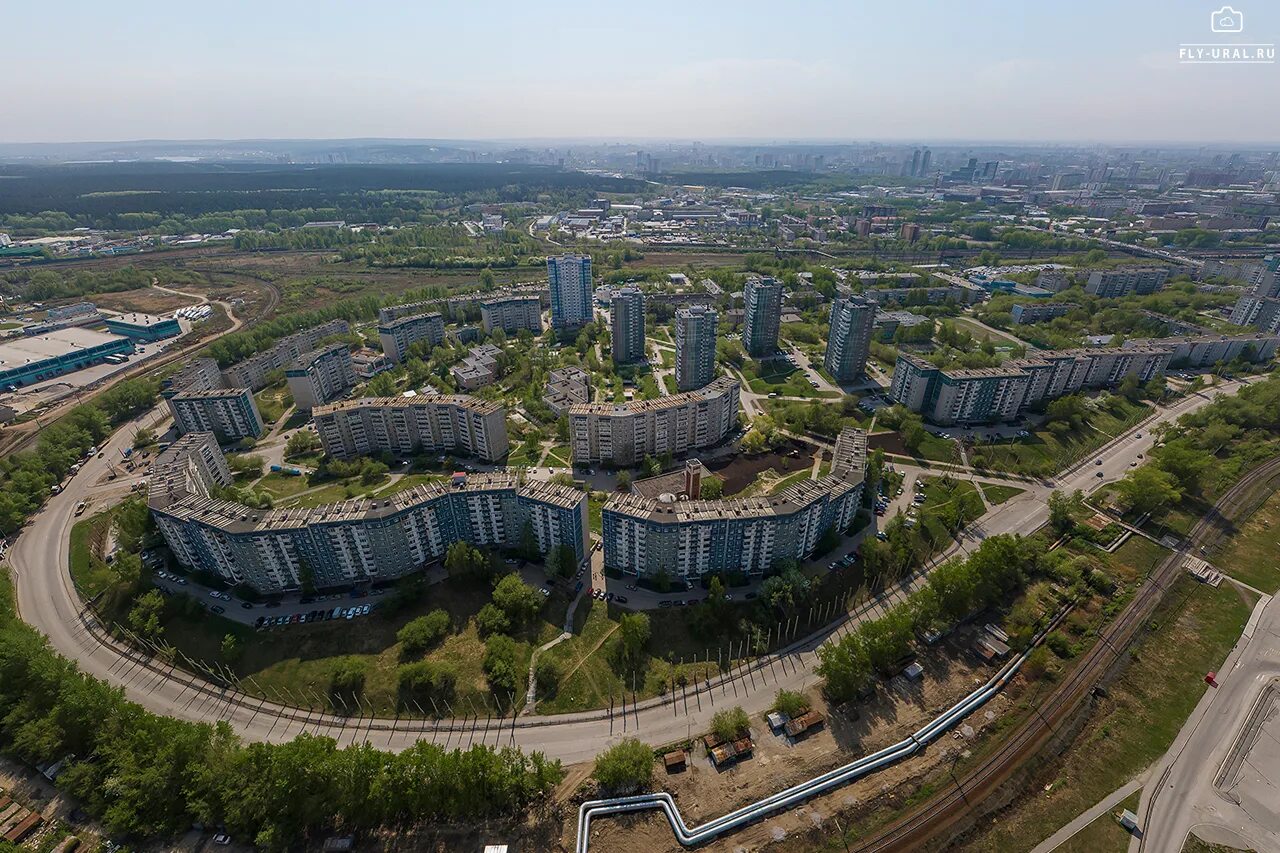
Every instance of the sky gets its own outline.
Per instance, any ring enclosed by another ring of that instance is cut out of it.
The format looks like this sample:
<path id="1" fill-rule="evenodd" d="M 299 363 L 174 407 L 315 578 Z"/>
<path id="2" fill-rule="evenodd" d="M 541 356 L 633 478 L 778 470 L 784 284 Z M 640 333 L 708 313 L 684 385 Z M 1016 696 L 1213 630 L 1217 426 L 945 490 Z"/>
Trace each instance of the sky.
<path id="1" fill-rule="evenodd" d="M 1188 65 L 1177 62 L 1180 43 L 1280 43 L 1280 5 L 1273 0 L 1231 1 L 1244 15 L 1245 33 L 1231 36 L 1210 32 L 1210 15 L 1221 3 L 1180 0 L 1019 0 L 897 0 L 890 2 L 783 0 L 596 2 L 423 1 L 402 3 L 265 0 L 191 4 L 65 0 L 59 3 L 11 3 L 0 16 L 7 37 L 0 61 L 0 142 L 52 142 L 151 139 L 335 138 L 529 139 L 533 138 L 833 140 L 1159 141 L 1280 143 L 1280 65 Z"/>

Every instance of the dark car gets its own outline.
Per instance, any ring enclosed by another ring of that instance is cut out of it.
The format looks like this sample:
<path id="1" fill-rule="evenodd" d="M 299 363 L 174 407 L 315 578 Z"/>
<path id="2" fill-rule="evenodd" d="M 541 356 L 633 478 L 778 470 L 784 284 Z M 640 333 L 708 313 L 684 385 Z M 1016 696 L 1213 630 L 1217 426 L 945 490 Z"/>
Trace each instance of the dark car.
<path id="1" fill-rule="evenodd" d="M 245 601 L 246 602 L 241 602 L 240 607 L 247 610 L 249 609 L 253 609 L 254 605 L 252 603 Z"/>

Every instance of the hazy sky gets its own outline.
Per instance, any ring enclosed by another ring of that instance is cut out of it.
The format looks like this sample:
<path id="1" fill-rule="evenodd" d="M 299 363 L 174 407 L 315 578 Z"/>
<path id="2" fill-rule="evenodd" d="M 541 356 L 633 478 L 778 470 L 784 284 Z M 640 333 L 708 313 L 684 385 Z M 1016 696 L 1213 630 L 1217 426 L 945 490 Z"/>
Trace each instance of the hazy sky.
<path id="1" fill-rule="evenodd" d="M 414 137 L 443 138 L 591 137 L 644 138 L 1117 140 L 1280 142 L 1280 65 L 1179 65 L 1177 53 L 1181 42 L 1280 42 L 1280 5 L 1273 0 L 1235 3 L 1246 19 L 1242 37 L 1210 33 L 1209 16 L 1220 2 L 1097 0 L 994 2 L 963 0 L 846 0 L 513 2 L 494 0 L 402 3 L 259 0 L 194 4 L 65 0 L 60 3 L 8 3 L 0 17 L 6 33 L 0 101 L 0 142 L 181 138 Z"/>

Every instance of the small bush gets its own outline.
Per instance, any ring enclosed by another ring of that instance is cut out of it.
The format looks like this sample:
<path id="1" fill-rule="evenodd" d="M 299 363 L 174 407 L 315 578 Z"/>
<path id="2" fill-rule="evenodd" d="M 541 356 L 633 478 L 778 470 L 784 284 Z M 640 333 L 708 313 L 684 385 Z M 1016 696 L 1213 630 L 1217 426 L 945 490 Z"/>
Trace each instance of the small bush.
<path id="1" fill-rule="evenodd" d="M 436 644 L 448 633 L 451 623 L 449 614 L 442 609 L 436 609 L 425 615 L 414 619 L 405 624 L 397 633 L 397 640 L 402 646 L 404 654 L 410 656 L 420 654 Z"/>
<path id="2" fill-rule="evenodd" d="M 652 779 L 654 757 L 651 748 L 635 738 L 627 738 L 600 754 L 595 761 L 594 775 L 601 788 L 609 792 L 618 793 L 630 792 L 651 785 Z"/>
<path id="3" fill-rule="evenodd" d="M 750 722 L 747 714 L 739 705 L 732 708 L 717 712 L 712 719 L 712 732 L 723 741 L 728 741 L 738 737 L 743 732 L 749 730 Z"/>
<path id="4" fill-rule="evenodd" d="M 772 710 L 783 714 L 792 719 L 802 716 L 810 710 L 811 705 L 808 699 L 800 693 L 783 689 L 778 691 Z"/>

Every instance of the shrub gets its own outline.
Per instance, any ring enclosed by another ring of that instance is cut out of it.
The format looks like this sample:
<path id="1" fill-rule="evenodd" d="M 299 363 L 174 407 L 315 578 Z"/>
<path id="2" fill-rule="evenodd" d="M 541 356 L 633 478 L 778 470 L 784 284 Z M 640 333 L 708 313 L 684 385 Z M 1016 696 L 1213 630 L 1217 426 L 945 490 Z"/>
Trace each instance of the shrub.
<path id="1" fill-rule="evenodd" d="M 504 634 L 510 630 L 511 622 L 507 615 L 494 604 L 490 603 L 484 605 L 475 617 L 477 628 L 482 637 Z"/>
<path id="2" fill-rule="evenodd" d="M 442 609 L 436 609 L 425 615 L 414 619 L 405 624 L 397 633 L 397 640 L 402 645 L 403 653 L 410 656 L 420 654 L 440 641 L 447 633 L 451 624 L 449 614 Z"/>
<path id="3" fill-rule="evenodd" d="M 539 693 L 546 696 L 554 695 L 562 675 L 562 668 L 554 658 L 544 655 L 538 659 L 535 669 L 535 680 Z"/>
<path id="4" fill-rule="evenodd" d="M 750 722 L 747 714 L 739 705 L 718 712 L 713 716 L 711 729 L 715 736 L 725 741 L 736 739 L 743 732 L 749 730 Z"/>
<path id="5" fill-rule="evenodd" d="M 593 774 L 602 789 L 615 793 L 631 792 L 650 785 L 652 780 L 654 757 L 651 748 L 636 738 L 627 738 L 598 755 Z"/>
<path id="6" fill-rule="evenodd" d="M 331 673 L 330 686 L 331 695 L 344 699 L 357 696 L 363 692 L 366 676 L 367 666 L 364 660 L 353 656 L 348 656 L 340 659 L 336 662 Z"/>
<path id="7" fill-rule="evenodd" d="M 792 719 L 799 717 L 808 712 L 811 706 L 810 702 L 803 694 L 783 689 L 776 694 L 773 710 L 783 714 Z"/>

